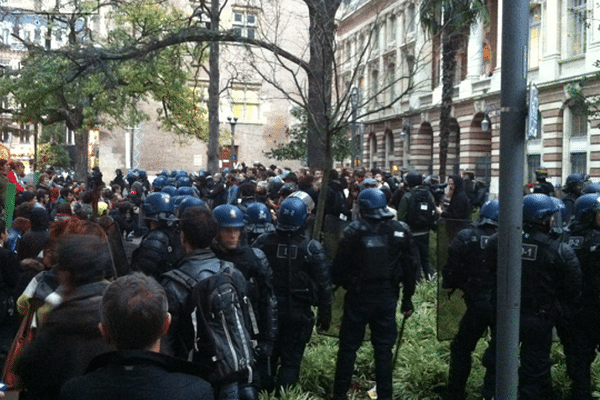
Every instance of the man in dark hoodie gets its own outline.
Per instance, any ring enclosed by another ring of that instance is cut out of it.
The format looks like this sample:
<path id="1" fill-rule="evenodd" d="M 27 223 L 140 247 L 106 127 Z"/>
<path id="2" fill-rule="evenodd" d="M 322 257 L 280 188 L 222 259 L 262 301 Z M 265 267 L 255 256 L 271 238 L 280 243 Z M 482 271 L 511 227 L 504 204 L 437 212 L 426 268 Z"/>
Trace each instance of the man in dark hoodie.
<path id="1" fill-rule="evenodd" d="M 36 258 L 39 254 L 49 243 L 49 216 L 47 210 L 42 207 L 34 207 L 31 210 L 30 218 L 31 226 L 31 230 L 23 235 L 18 244 L 17 251 L 20 260 L 28 258 Z"/>
<path id="2" fill-rule="evenodd" d="M 458 175 L 453 175 L 448 178 L 448 190 L 447 197 L 444 201 L 444 207 L 440 217 L 448 220 L 446 223 L 448 235 L 448 239 L 452 240 L 459 231 L 464 228 L 466 223 L 470 223 L 471 205 L 467 194 L 464 189 L 463 179 Z"/>
<path id="3" fill-rule="evenodd" d="M 327 189 L 327 194 L 325 202 L 325 215 L 331 215 L 337 218 L 346 219 L 350 217 L 349 209 L 347 211 L 345 196 L 343 191 L 345 187 L 342 180 L 340 180 L 338 171 L 334 169 L 330 171 Z"/>

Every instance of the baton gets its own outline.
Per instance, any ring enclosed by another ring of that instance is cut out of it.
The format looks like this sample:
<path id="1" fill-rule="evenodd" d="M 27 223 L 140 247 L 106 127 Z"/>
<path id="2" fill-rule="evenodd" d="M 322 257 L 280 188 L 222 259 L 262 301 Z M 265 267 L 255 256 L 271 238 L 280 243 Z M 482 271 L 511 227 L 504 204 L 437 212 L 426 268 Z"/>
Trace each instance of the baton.
<path id="1" fill-rule="evenodd" d="M 397 341 L 393 359 L 392 364 L 392 368 L 396 368 L 395 367 L 399 353 L 399 351 L 404 331 L 407 318 L 408 317 L 404 316 L 401 325 L 400 330 Z"/>

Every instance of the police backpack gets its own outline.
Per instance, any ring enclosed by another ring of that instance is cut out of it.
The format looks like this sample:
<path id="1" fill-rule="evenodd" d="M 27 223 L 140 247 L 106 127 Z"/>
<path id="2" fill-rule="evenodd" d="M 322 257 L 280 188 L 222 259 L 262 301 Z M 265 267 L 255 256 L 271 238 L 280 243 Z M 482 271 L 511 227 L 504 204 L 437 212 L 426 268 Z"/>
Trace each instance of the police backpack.
<path id="1" fill-rule="evenodd" d="M 255 342 L 251 339 L 258 334 L 258 328 L 250 300 L 247 293 L 247 282 L 243 274 L 229 263 L 225 263 L 219 272 L 196 283 L 190 294 L 190 306 L 192 322 L 194 329 L 194 342 L 193 361 L 202 365 L 209 367 L 212 372 L 207 378 L 210 382 L 229 382 L 244 379 L 251 383 L 253 379 L 253 363 Z"/>

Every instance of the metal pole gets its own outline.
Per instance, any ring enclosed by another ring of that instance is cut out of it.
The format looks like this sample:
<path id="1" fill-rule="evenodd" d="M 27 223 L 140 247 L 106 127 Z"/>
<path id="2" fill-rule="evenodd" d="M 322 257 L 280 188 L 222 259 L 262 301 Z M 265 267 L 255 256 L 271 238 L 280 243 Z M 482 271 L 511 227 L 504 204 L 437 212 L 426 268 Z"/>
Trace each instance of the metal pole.
<path id="1" fill-rule="evenodd" d="M 234 167 L 234 157 L 235 159 L 234 153 L 235 149 L 234 144 L 235 130 L 235 126 L 237 121 L 237 117 L 227 117 L 231 127 L 231 144 L 230 165 L 230 169 L 231 171 Z"/>
<path id="2" fill-rule="evenodd" d="M 501 111 L 499 195 L 498 265 L 497 278 L 498 282 L 496 364 L 496 399 L 510 400 L 517 399 L 521 278 L 522 234 L 522 209 L 526 108 L 527 86 L 527 53 L 529 0 L 515 0 L 511 3 L 504 2 L 503 11 L 501 82 Z"/>
<path id="3" fill-rule="evenodd" d="M 357 119 L 358 97 L 358 88 L 354 86 L 351 90 L 350 97 L 351 104 L 352 108 L 352 140 L 351 145 L 352 143 L 351 158 L 352 168 L 356 168 L 357 136 Z"/>

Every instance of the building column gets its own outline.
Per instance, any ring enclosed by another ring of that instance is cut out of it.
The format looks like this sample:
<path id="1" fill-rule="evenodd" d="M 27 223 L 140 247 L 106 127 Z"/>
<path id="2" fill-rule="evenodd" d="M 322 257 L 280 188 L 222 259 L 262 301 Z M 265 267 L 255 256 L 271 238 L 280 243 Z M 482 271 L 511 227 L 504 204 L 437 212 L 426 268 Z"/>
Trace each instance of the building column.
<path id="1" fill-rule="evenodd" d="M 483 56 L 482 27 L 482 21 L 477 21 L 471 26 L 468 47 L 468 63 L 467 67 L 468 71 L 467 75 L 469 80 L 473 81 L 478 80 L 482 72 Z"/>

